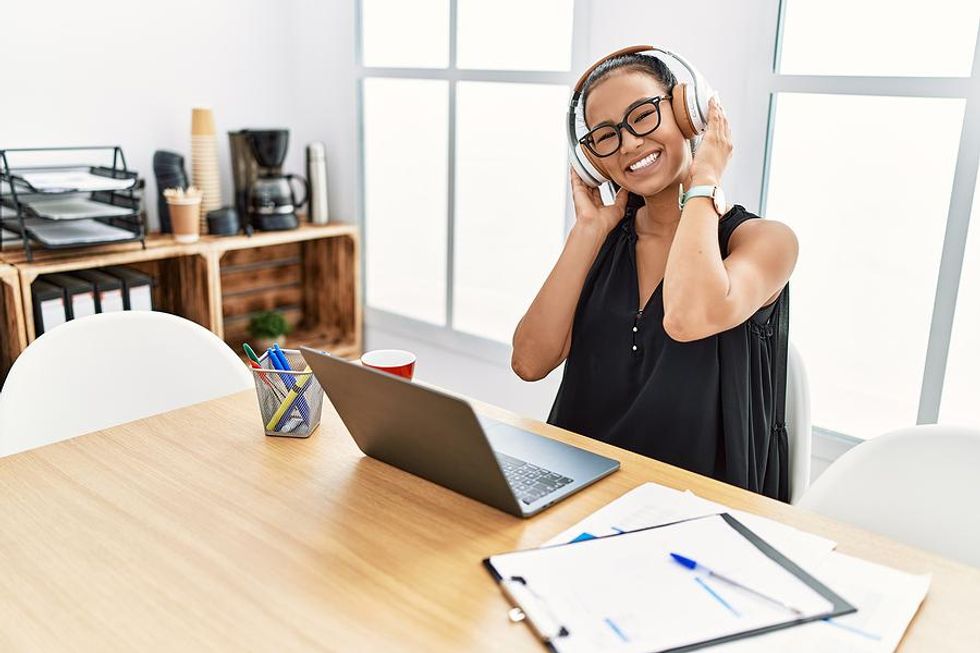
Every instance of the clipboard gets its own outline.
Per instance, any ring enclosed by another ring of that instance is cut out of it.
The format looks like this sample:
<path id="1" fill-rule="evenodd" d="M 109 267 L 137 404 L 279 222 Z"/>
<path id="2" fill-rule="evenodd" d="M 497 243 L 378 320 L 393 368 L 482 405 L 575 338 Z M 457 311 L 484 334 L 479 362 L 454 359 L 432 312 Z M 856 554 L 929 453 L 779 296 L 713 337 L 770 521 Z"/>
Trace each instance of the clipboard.
<path id="1" fill-rule="evenodd" d="M 482 562 L 513 606 L 510 615 L 512 621 L 526 620 L 537 636 L 554 652 L 601 651 L 639 653 L 678 653 L 712 646 L 810 622 L 856 612 L 856 608 L 775 549 L 726 512 L 599 538 L 491 556 Z M 664 559 L 666 546 L 675 546 L 698 557 L 698 561 L 713 569 L 748 573 L 741 579 L 758 587 L 779 589 L 773 593 L 806 608 L 801 615 L 783 612 L 730 588 Z"/>

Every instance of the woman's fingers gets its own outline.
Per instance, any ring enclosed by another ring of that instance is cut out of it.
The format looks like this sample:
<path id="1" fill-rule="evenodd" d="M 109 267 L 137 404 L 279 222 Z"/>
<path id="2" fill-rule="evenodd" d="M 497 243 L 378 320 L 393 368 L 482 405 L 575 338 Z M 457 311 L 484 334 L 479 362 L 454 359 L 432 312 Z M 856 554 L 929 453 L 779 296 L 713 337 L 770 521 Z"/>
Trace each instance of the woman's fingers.
<path id="1" fill-rule="evenodd" d="M 707 130 L 713 140 L 715 140 L 726 149 L 730 152 L 731 148 L 731 128 L 723 107 L 720 102 L 716 94 L 709 100 L 709 124 Z"/>
<path id="2" fill-rule="evenodd" d="M 596 190 L 587 186 L 573 169 L 570 169 L 570 175 L 573 194 L 573 200 L 575 204 L 585 206 L 589 205 L 596 206 Z"/>
<path id="3" fill-rule="evenodd" d="M 731 136 L 732 136 L 730 124 L 723 106 L 718 101 L 718 106 L 724 139 L 730 150 L 731 148 Z"/>

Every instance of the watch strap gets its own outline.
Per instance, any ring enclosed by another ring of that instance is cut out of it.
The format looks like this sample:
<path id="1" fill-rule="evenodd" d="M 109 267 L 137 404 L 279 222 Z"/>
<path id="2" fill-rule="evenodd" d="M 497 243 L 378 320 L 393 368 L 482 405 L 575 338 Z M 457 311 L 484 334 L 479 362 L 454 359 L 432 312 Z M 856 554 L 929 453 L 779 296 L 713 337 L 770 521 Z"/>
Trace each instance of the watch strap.
<path id="1" fill-rule="evenodd" d="M 698 185 L 687 190 L 682 196 L 681 205 L 682 206 L 690 199 L 698 197 L 708 197 L 713 198 L 718 187 L 716 186 L 702 185 Z"/>

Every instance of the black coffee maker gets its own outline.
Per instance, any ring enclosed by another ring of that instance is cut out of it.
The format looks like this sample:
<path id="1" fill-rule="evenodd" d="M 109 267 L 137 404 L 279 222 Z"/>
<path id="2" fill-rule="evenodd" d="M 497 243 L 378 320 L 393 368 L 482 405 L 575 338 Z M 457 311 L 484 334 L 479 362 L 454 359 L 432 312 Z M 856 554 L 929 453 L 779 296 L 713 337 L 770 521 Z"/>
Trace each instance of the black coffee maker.
<path id="1" fill-rule="evenodd" d="M 236 195 L 236 204 L 247 225 L 255 229 L 266 231 L 293 229 L 299 225 L 296 213 L 306 202 L 309 196 L 309 185 L 306 179 L 299 175 L 281 173 L 288 145 L 289 131 L 285 129 L 247 129 L 229 133 Z M 292 183 L 296 179 L 303 187 L 302 199 L 297 200 Z"/>

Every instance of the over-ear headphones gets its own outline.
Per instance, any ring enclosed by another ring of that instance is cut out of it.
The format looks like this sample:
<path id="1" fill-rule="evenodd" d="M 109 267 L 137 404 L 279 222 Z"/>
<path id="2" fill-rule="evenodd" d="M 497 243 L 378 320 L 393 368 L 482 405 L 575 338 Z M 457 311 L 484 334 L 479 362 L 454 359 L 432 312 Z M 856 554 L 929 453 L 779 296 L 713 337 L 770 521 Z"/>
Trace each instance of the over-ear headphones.
<path id="1" fill-rule="evenodd" d="M 685 138 L 692 139 L 703 133 L 707 126 L 708 106 L 713 92 L 703 77 L 689 62 L 679 55 L 653 46 L 639 45 L 624 48 L 602 58 L 585 71 L 576 84 L 571 97 L 567 117 L 567 128 L 570 163 L 581 179 L 590 187 L 598 187 L 610 181 L 602 169 L 600 162 L 582 145 L 581 140 L 588 132 L 583 111 L 580 105 L 583 87 L 590 74 L 605 61 L 624 55 L 654 52 L 667 55 L 681 64 L 689 73 L 693 81 L 693 85 L 678 82 L 673 89 L 668 89 L 671 94 L 671 106 L 678 125 Z"/>

